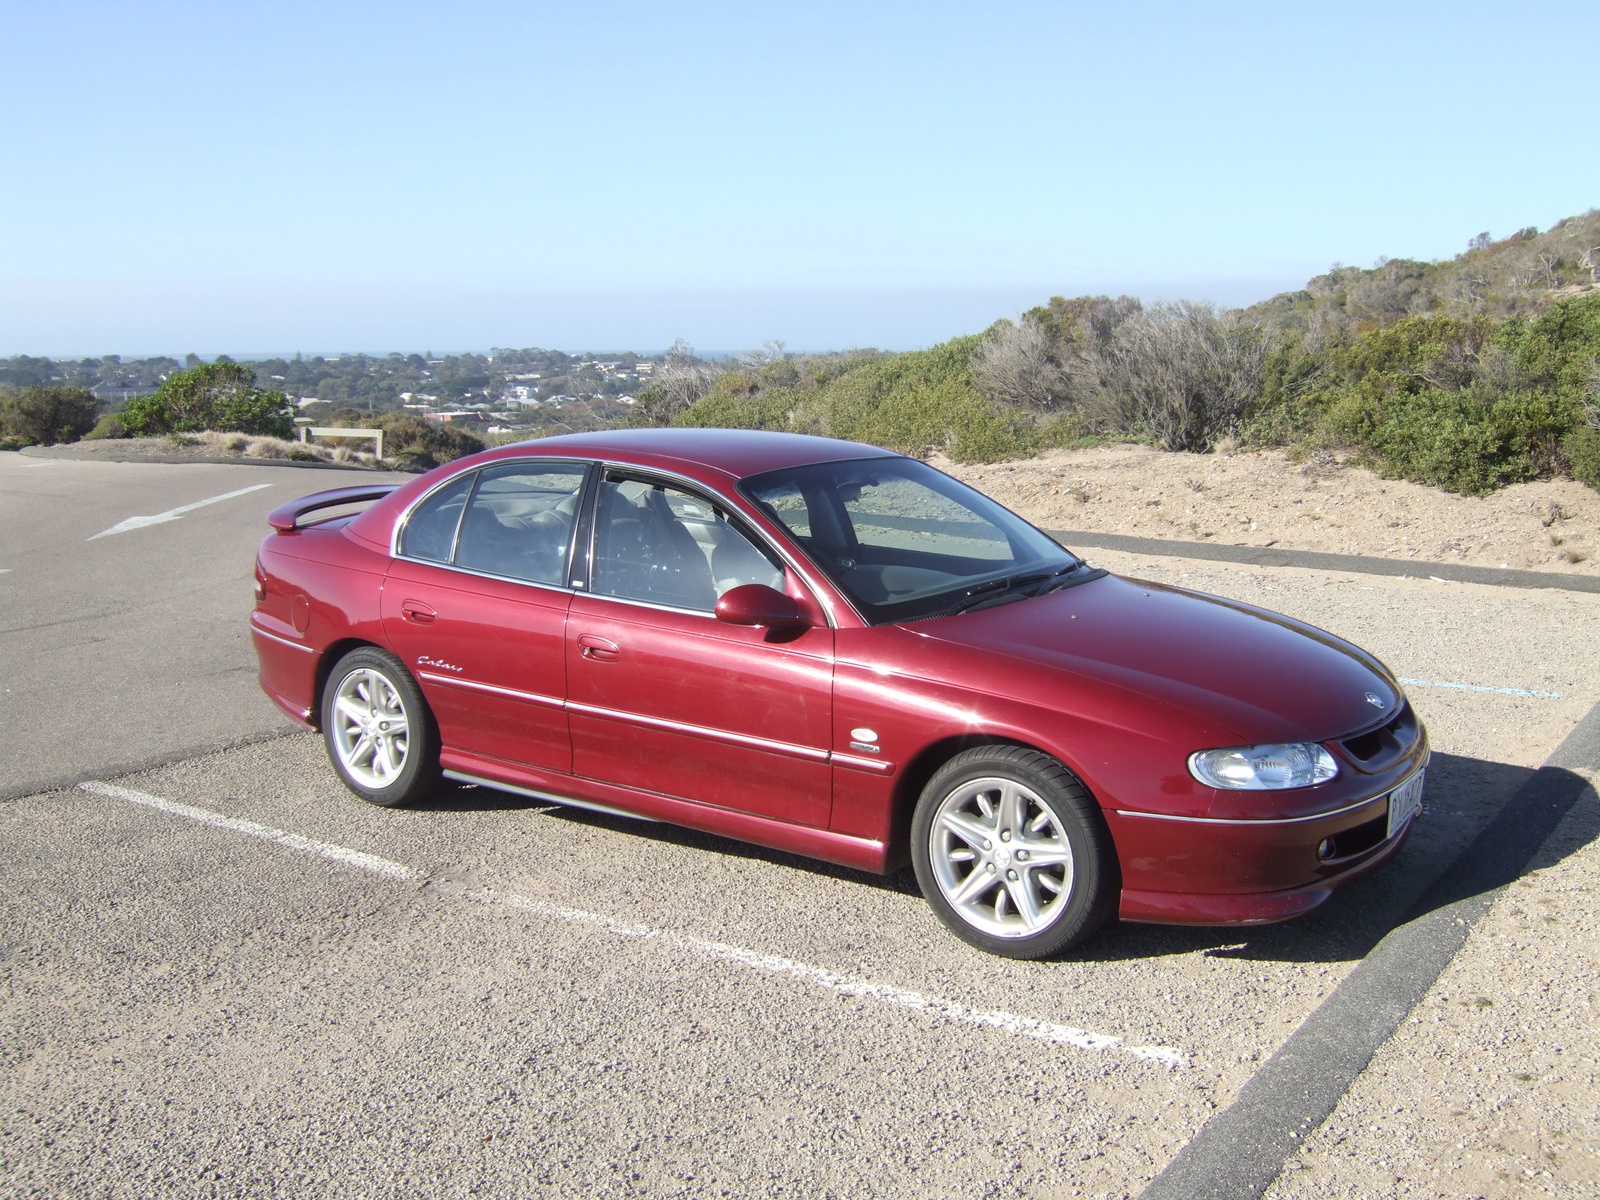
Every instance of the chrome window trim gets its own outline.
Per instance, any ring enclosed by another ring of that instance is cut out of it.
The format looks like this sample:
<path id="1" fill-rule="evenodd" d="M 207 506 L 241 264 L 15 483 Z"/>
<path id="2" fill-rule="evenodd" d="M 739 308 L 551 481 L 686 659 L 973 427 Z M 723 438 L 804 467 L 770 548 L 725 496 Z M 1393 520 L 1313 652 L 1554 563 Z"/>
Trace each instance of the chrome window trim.
<path id="1" fill-rule="evenodd" d="M 696 617 L 711 621 L 717 621 L 714 611 L 678 607 L 650 601 L 637 600 L 632 598 L 615 596 L 603 593 L 596 593 L 585 589 L 573 589 L 574 595 L 585 595 L 596 600 L 650 610 Z"/>
<path id="2" fill-rule="evenodd" d="M 563 457 L 540 458 L 536 457 L 515 457 L 484 463 L 442 479 L 412 501 L 396 521 L 391 536 L 389 552 L 391 559 L 421 564 L 470 576 L 565 592 L 571 594 L 582 589 L 574 589 L 567 583 L 551 583 L 495 574 L 401 553 L 400 547 L 406 527 L 418 508 L 439 491 L 469 474 L 480 477 L 484 470 L 517 463 L 546 463 L 578 466 L 584 468 L 577 492 L 581 511 L 595 460 Z M 468 490 L 463 508 L 462 519 L 476 494 L 479 478 L 474 478 Z M 452 558 L 459 540 L 460 526 L 458 522 L 456 539 L 452 543 Z M 571 578 L 571 562 L 569 558 L 567 580 Z M 575 517 L 573 535 L 575 539 L 578 523 Z M 569 555 L 575 543 L 569 540 Z"/>

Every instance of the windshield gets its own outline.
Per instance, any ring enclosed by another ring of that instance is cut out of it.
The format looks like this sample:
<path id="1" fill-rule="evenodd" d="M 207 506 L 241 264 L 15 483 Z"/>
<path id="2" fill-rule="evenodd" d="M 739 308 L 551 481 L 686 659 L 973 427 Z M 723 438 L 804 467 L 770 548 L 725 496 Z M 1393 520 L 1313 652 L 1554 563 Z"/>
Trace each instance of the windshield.
<path id="1" fill-rule="evenodd" d="M 1014 588 L 1040 589 L 1046 582 L 1079 565 L 1080 561 L 1038 530 L 983 495 L 919 461 L 897 456 L 816 464 L 753 476 L 741 482 L 743 492 L 789 532 L 804 551 L 852 600 L 865 617 L 874 624 L 944 615 L 992 601 Z"/>

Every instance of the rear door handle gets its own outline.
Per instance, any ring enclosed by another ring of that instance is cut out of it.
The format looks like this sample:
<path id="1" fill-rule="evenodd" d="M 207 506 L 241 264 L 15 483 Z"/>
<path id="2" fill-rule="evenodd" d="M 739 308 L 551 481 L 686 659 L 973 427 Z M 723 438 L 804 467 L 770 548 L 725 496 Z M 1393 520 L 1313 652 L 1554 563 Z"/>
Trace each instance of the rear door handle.
<path id="1" fill-rule="evenodd" d="M 434 623 L 438 615 L 435 610 L 420 601 L 412 600 L 405 600 L 400 607 L 403 619 L 416 624 L 426 625 Z"/>
<path id="2" fill-rule="evenodd" d="M 577 639 L 583 657 L 596 661 L 609 662 L 618 661 L 620 657 L 620 648 L 614 643 L 606 639 L 591 634 L 580 634 Z"/>

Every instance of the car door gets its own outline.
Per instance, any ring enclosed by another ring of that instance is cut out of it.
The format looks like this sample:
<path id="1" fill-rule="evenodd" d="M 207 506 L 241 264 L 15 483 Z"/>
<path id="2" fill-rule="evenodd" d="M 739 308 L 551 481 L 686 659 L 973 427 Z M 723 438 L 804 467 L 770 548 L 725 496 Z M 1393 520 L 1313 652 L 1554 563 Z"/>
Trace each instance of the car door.
<path id="1" fill-rule="evenodd" d="M 564 630 L 571 593 L 567 585 L 576 514 L 589 463 L 521 460 L 496 464 L 454 480 L 425 498 L 407 519 L 383 591 L 380 614 L 391 646 L 415 675 L 435 715 L 446 747 L 538 767 L 571 770 L 571 747 L 564 708 L 566 688 Z"/>
<path id="2" fill-rule="evenodd" d="M 827 826 L 832 798 L 828 754 L 832 697 L 833 631 L 822 624 L 797 632 L 731 625 L 714 618 L 716 597 L 733 586 L 755 582 L 793 591 L 804 586 L 787 574 L 780 559 L 737 522 L 721 502 L 677 484 L 609 469 L 597 485 L 592 557 L 587 592 L 575 593 L 568 618 L 567 665 L 574 773 L 589 778 L 816 827 Z"/>

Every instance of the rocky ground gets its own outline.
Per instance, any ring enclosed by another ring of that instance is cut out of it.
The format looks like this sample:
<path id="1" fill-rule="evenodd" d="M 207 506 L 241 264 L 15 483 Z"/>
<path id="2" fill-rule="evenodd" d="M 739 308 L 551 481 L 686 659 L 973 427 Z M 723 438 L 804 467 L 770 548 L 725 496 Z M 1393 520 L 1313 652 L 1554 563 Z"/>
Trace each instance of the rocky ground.
<path id="1" fill-rule="evenodd" d="M 327 445 L 317 442 L 305 443 L 263 436 L 208 431 L 154 437 L 91 439 L 53 447 L 30 447 L 25 451 L 28 455 L 128 462 L 214 462 L 227 460 L 316 463 L 354 468 L 381 466 L 368 451 L 368 443 L 361 441 L 351 444 Z"/>
<path id="2" fill-rule="evenodd" d="M 1459 496 L 1403 480 L 1388 480 L 1326 452 L 1297 464 L 1279 450 L 1208 454 L 1176 454 L 1136 445 L 1113 445 L 1084 450 L 1055 450 L 1030 460 L 963 467 L 936 456 L 932 464 L 981 489 L 1042 528 L 1115 533 L 1158 538 L 1308 550 L 1547 571 L 1600 573 L 1600 493 L 1567 479 L 1514 485 L 1484 497 Z"/>

